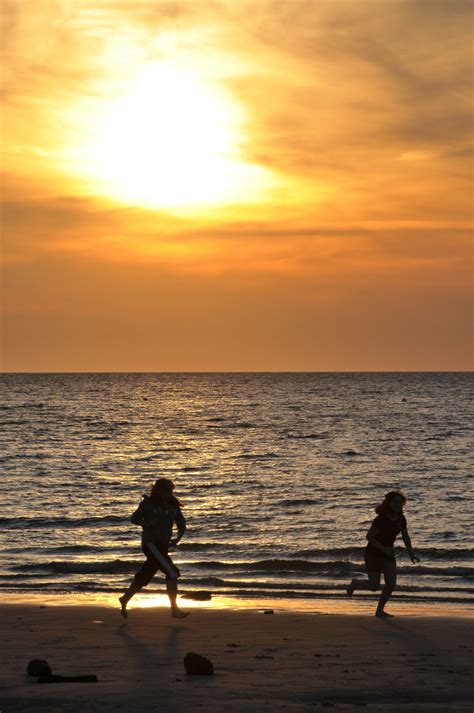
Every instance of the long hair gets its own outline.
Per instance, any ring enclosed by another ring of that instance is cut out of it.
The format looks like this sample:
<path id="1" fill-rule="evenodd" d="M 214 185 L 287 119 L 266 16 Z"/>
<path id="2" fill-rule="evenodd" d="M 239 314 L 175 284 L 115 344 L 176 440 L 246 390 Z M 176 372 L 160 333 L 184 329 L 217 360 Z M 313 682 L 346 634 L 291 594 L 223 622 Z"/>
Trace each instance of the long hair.
<path id="1" fill-rule="evenodd" d="M 181 507 L 181 504 L 173 494 L 174 485 L 171 480 L 164 478 L 159 478 L 154 484 L 151 489 L 150 498 L 152 502 L 155 506 L 174 507 Z"/>
<path id="2" fill-rule="evenodd" d="M 404 506 L 406 502 L 406 498 L 401 492 L 393 490 L 387 493 L 384 498 L 383 502 L 378 505 L 375 509 L 375 512 L 378 514 L 385 512 L 389 509 L 391 501 L 396 497 L 400 497 L 402 500 Z"/>

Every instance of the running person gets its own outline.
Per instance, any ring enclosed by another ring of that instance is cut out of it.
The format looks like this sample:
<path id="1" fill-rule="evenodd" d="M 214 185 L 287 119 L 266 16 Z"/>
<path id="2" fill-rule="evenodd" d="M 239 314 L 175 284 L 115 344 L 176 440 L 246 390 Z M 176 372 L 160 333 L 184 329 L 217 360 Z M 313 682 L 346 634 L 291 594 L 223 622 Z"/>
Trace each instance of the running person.
<path id="1" fill-rule="evenodd" d="M 177 593 L 177 579 L 181 575 L 168 553 L 170 544 L 177 544 L 185 534 L 186 524 L 179 502 L 173 494 L 174 484 L 169 479 L 161 478 L 152 487 L 150 496 L 145 495 L 137 510 L 132 514 L 131 523 L 142 526 L 142 549 L 147 559 L 140 569 L 135 575 L 129 587 L 119 599 L 121 606 L 121 615 L 127 618 L 127 604 L 132 597 L 150 582 L 156 572 L 160 570 L 165 574 L 167 594 L 170 600 L 172 618 L 182 618 L 189 615 L 179 609 L 176 603 Z M 171 543 L 173 524 L 177 525 L 178 531 L 176 539 Z"/>
<path id="2" fill-rule="evenodd" d="M 413 564 L 419 561 L 413 550 L 407 527 L 407 522 L 403 514 L 403 508 L 406 502 L 406 497 L 397 491 L 391 491 L 386 494 L 383 502 L 375 508 L 377 515 L 367 533 L 366 538 L 368 542 L 364 556 L 368 578 L 365 580 L 354 578 L 346 591 L 350 598 L 356 589 L 376 591 L 380 589 L 380 579 L 383 572 L 385 583 L 380 596 L 375 616 L 380 617 L 391 617 L 394 616 L 384 611 L 384 607 L 394 590 L 396 585 L 397 567 L 393 547 L 396 537 L 400 532 Z"/>

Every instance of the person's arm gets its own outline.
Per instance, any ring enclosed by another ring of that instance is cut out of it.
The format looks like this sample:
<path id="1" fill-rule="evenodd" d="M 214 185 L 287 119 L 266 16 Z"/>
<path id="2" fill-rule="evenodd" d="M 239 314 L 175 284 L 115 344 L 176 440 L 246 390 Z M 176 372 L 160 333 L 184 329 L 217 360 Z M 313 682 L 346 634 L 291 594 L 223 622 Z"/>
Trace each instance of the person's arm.
<path id="1" fill-rule="evenodd" d="M 175 519 L 175 523 L 178 529 L 177 536 L 173 541 L 173 545 L 177 545 L 182 538 L 186 530 L 186 522 L 184 517 L 180 508 L 177 508 Z"/>
<path id="2" fill-rule="evenodd" d="M 389 557 L 393 557 L 393 548 L 388 546 L 383 545 L 377 538 L 379 531 L 375 525 L 372 525 L 367 533 L 366 538 L 369 543 L 375 548 L 381 552 L 385 555 Z"/>
<path id="3" fill-rule="evenodd" d="M 412 562 L 416 563 L 420 561 L 418 557 L 416 556 L 412 547 L 411 540 L 406 525 L 401 532 L 403 540 L 408 552 Z"/>
<path id="4" fill-rule="evenodd" d="M 132 515 L 130 519 L 131 523 L 136 525 L 143 526 L 145 523 L 146 513 L 146 509 L 143 501 Z"/>

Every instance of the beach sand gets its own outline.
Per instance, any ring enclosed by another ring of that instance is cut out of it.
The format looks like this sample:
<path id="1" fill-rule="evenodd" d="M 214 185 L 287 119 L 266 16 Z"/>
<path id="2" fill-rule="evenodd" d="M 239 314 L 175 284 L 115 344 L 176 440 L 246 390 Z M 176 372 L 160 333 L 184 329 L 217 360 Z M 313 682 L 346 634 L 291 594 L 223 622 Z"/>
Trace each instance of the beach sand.
<path id="1" fill-rule="evenodd" d="M 112 606 L 74 606 L 5 603 L 1 605 L 2 629 L 1 712 L 136 712 L 171 712 L 254 713 L 280 711 L 288 713 L 321 710 L 402 713 L 473 713 L 474 701 L 472 694 L 474 621 L 468 617 L 402 615 L 390 620 L 377 620 L 372 614 L 310 613 L 275 609 L 273 615 L 254 608 L 228 609 L 197 606 L 185 620 L 172 620 L 166 607 L 131 608 L 129 619 L 125 621 Z M 99 683 L 40 684 L 26 673 L 27 663 L 34 658 L 47 659 L 55 673 L 66 675 L 97 674 Z M 186 676 L 182 659 L 189 650 L 211 658 L 216 671 L 213 677 Z"/>

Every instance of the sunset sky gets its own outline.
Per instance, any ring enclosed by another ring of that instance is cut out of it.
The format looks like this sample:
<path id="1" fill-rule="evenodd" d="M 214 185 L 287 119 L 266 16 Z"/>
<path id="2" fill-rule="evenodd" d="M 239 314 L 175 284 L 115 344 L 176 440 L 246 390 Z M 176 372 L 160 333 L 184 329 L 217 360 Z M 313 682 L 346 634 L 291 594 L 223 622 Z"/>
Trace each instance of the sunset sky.
<path id="1" fill-rule="evenodd" d="M 2 0 L 2 235 L 3 371 L 463 370 L 472 368 L 472 3 L 462 0 L 202 0 L 172 2 L 129 0 Z"/>

